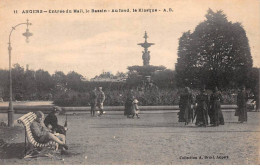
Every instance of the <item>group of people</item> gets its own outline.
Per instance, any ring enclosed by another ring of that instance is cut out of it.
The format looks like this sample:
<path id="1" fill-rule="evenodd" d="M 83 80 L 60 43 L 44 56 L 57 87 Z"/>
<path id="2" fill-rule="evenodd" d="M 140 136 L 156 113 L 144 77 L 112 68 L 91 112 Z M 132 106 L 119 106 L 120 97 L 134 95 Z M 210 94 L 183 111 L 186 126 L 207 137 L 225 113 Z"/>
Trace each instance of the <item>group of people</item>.
<path id="1" fill-rule="evenodd" d="M 196 118 L 195 125 L 205 127 L 210 124 L 211 126 L 215 126 L 224 125 L 224 118 L 221 109 L 221 104 L 223 100 L 221 93 L 216 86 L 213 92 L 210 96 L 206 93 L 204 86 L 200 91 L 193 102 L 193 97 L 190 88 L 186 87 L 180 97 L 179 105 L 180 111 L 178 114 L 179 116 L 179 122 L 185 122 L 185 126 L 192 122 Z M 36 119 L 32 123 L 30 127 L 32 132 L 32 134 L 36 141 L 40 143 L 46 143 L 50 141 L 54 141 L 58 144 L 57 149 L 68 150 L 68 145 L 67 147 L 66 142 L 67 120 L 64 126 L 59 125 L 58 122 L 57 115 L 62 111 L 60 107 L 54 106 L 52 112 L 50 113 L 44 119 L 44 114 L 40 111 L 36 111 Z M 238 116 L 238 121 L 242 123 L 247 121 L 247 109 L 246 105 L 247 99 L 247 94 L 244 87 L 242 87 L 237 96 L 237 105 L 238 107 L 234 116 Z M 139 117 L 139 112 L 138 101 L 134 95 L 133 90 L 130 90 L 127 96 L 125 103 L 125 107 L 124 114 L 129 118 Z M 103 103 L 105 99 L 105 95 L 100 86 L 98 90 L 94 89 L 91 94 L 91 115 L 95 117 L 95 111 L 98 109 L 100 112 L 99 116 L 103 115 Z M 209 116 L 210 121 L 207 120 Z"/>
<path id="2" fill-rule="evenodd" d="M 47 115 L 45 119 L 44 116 L 43 112 L 39 111 L 35 112 L 36 116 L 36 118 L 32 123 L 30 127 L 31 129 L 32 134 L 34 138 L 37 142 L 42 143 L 44 144 L 50 142 L 48 141 L 53 141 L 57 143 L 59 145 L 55 147 L 58 149 L 59 148 L 63 150 L 67 150 L 68 148 L 68 146 L 66 144 L 66 137 L 67 125 L 67 121 L 66 121 L 64 126 L 59 125 L 58 122 L 57 116 L 61 110 L 61 108 L 56 106 L 54 106 L 52 112 Z"/>
<path id="3" fill-rule="evenodd" d="M 45 117 L 44 118 L 44 113 L 40 111 L 35 112 L 36 116 L 36 118 L 32 123 L 30 127 L 33 136 L 36 141 L 44 144 L 50 142 L 48 141 L 53 141 L 57 143 L 58 144 L 57 149 L 67 150 L 69 148 L 66 144 L 66 142 L 67 120 L 64 125 L 64 126 L 59 125 L 57 116 L 62 110 L 59 106 L 54 106 L 52 111 Z M 103 103 L 105 100 L 105 95 L 103 91 L 102 92 L 102 87 L 99 87 L 97 91 L 96 87 L 90 94 L 91 102 L 91 116 L 95 116 L 95 113 L 98 109 L 99 113 L 98 116 L 101 116 L 104 112 L 103 107 Z M 128 98 L 126 101 L 125 105 L 126 109 L 124 114 L 128 116 L 128 118 L 134 118 L 136 115 L 138 119 L 139 118 L 139 114 L 138 116 L 139 111 L 138 102 L 135 98 L 133 94 L 133 93 L 132 89 L 129 93 Z"/>
<path id="4" fill-rule="evenodd" d="M 90 98 L 91 112 L 91 116 L 95 116 L 95 112 L 98 111 L 100 112 L 98 113 L 100 114 L 96 115 L 100 117 L 102 114 L 103 116 L 104 111 L 103 104 L 105 100 L 105 95 L 103 91 L 102 92 L 102 87 L 98 87 L 98 91 L 95 87 L 90 94 Z"/>
<path id="5" fill-rule="evenodd" d="M 91 116 L 95 116 L 95 112 L 96 112 L 100 113 L 96 116 L 100 117 L 104 112 L 103 104 L 105 100 L 105 95 L 103 91 L 102 92 L 102 87 L 98 87 L 98 91 L 95 87 L 91 92 L 90 95 Z M 140 119 L 139 114 L 140 111 L 138 105 L 138 101 L 135 97 L 133 93 L 133 90 L 130 90 L 127 96 L 127 98 L 125 102 L 125 106 L 124 115 L 126 115 L 128 119 L 129 118 L 134 118 L 135 116 Z"/>
<path id="6" fill-rule="evenodd" d="M 221 104 L 223 100 L 221 92 L 219 91 L 217 87 L 214 88 L 212 94 L 209 96 L 206 92 L 205 87 L 202 87 L 199 93 L 194 100 L 190 88 L 186 87 L 180 97 L 179 105 L 180 111 L 178 114 L 179 116 L 179 122 L 185 122 L 185 126 L 192 122 L 196 119 L 195 125 L 200 126 L 205 126 L 209 125 L 214 126 L 225 125 L 223 114 L 221 110 Z M 91 94 L 90 92 L 91 116 L 95 116 L 95 112 L 97 111 L 100 113 L 96 116 L 101 116 L 104 112 L 103 108 L 103 104 L 105 100 L 105 95 L 103 91 L 102 92 L 102 87 L 98 87 L 98 91 L 95 87 Z M 124 115 L 128 118 L 133 118 L 135 117 L 140 118 L 139 114 L 140 110 L 138 104 L 138 100 L 135 98 L 133 90 L 129 90 L 125 103 Z M 239 118 L 239 122 L 247 122 L 247 112 L 246 103 L 248 98 L 244 86 L 240 88 L 237 98 L 237 105 L 238 107 L 235 114 Z"/>
<path id="7" fill-rule="evenodd" d="M 192 122 L 196 117 L 196 120 L 195 125 L 199 126 L 203 126 L 205 127 L 208 125 L 215 126 L 224 125 L 224 118 L 221 109 L 221 104 L 223 100 L 221 93 L 216 86 L 213 91 L 213 93 L 209 96 L 206 92 L 205 87 L 203 87 L 200 91 L 200 92 L 196 97 L 194 103 L 192 94 L 190 88 L 186 87 L 180 97 L 179 105 L 180 111 L 178 114 L 179 116 L 179 122 L 185 122 L 185 126 Z M 237 105 L 238 107 L 236 111 L 235 116 L 238 116 L 238 121 L 242 123 L 247 121 L 247 107 L 246 109 L 247 96 L 244 85 L 239 92 L 237 98 Z M 209 117 L 210 121 L 207 121 Z"/>
<path id="8" fill-rule="evenodd" d="M 138 105 L 138 101 L 135 97 L 133 93 L 133 90 L 130 90 L 128 94 L 125 102 L 125 106 L 124 115 L 128 117 L 126 118 L 134 118 L 136 116 L 138 118 L 140 118 L 139 115 L 140 110 Z"/>

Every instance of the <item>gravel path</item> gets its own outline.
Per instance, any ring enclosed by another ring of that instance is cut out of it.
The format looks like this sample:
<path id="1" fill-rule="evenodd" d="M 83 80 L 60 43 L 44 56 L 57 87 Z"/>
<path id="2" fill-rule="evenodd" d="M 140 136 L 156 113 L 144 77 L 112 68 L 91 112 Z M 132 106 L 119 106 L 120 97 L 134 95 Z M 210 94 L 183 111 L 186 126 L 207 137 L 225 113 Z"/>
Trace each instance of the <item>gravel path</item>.
<path id="1" fill-rule="evenodd" d="M 92 117 L 88 114 L 72 115 L 68 116 L 69 131 L 67 133 L 67 141 L 69 148 L 68 155 L 63 155 L 59 157 L 62 159 L 44 158 L 29 159 L 9 158 L 4 158 L 0 159 L 0 164 L 150 164 L 212 164 L 259 164 L 259 130 L 260 113 L 252 112 L 248 112 L 248 123 L 237 123 L 237 117 L 234 117 L 234 112 L 228 112 L 224 114 L 226 123 L 224 126 L 203 128 L 192 125 L 186 126 L 182 123 L 177 123 L 177 113 L 149 114 L 141 114 L 141 119 L 128 119 L 122 115 L 110 115 L 106 114 L 101 117 Z M 1 131 L 0 138 L 11 144 L 22 144 L 24 141 L 24 133 L 22 128 L 17 128 L 13 136 L 7 136 L 13 131 Z M 65 116 L 59 116 L 60 123 L 64 123 Z M 0 114 L 0 119 L 5 117 Z M 18 118 L 19 114 L 14 117 Z"/>

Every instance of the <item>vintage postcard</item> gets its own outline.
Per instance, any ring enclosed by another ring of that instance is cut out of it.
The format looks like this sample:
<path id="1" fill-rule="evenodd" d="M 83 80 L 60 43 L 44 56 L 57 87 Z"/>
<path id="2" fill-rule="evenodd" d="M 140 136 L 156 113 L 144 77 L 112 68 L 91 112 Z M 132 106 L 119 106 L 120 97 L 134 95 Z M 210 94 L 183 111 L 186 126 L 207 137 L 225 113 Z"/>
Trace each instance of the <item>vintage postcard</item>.
<path id="1" fill-rule="evenodd" d="M 124 0 L 37 0 L 0 0 L 0 165 L 127 165 L 258 165 L 260 161 L 260 115 L 259 111 L 260 71 L 260 0 Z"/>

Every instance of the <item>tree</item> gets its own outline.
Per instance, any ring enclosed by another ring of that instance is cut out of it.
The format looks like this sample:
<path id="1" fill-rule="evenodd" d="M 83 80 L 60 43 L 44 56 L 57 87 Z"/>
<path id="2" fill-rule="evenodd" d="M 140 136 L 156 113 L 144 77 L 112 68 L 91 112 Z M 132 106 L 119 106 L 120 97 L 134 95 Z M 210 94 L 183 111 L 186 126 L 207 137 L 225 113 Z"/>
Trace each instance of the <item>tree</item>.
<path id="1" fill-rule="evenodd" d="M 52 75 L 52 79 L 53 79 L 56 86 L 57 88 L 57 85 L 64 86 L 68 85 L 67 84 L 66 75 L 61 71 L 57 71 Z"/>
<path id="2" fill-rule="evenodd" d="M 1 96 L 4 100 L 8 100 L 9 98 L 9 74 L 7 70 L 0 69 L 0 91 L 1 89 L 0 98 Z"/>
<path id="3" fill-rule="evenodd" d="M 127 76 L 126 82 L 129 88 L 134 88 L 138 86 L 143 84 L 144 79 L 143 76 L 138 74 L 138 72 L 134 71 L 129 71 L 128 74 L 128 78 Z"/>
<path id="4" fill-rule="evenodd" d="M 54 82 L 51 76 L 48 71 L 45 71 L 41 69 L 40 69 L 35 72 L 35 79 L 37 90 L 37 94 L 39 95 L 38 98 L 41 99 L 45 99 L 50 92 L 51 92 L 52 88 L 54 88 Z"/>
<path id="5" fill-rule="evenodd" d="M 73 71 L 72 71 L 68 73 L 66 77 L 67 77 L 67 84 L 68 88 L 78 91 L 82 91 L 84 90 L 81 79 L 83 76 Z"/>
<path id="6" fill-rule="evenodd" d="M 24 99 L 27 100 L 32 100 L 37 99 L 36 96 L 38 95 L 36 94 L 37 92 L 36 75 L 35 71 L 31 70 L 26 70 L 24 74 L 23 88 L 25 92 L 24 95 Z"/>
<path id="7" fill-rule="evenodd" d="M 160 88 L 174 88 L 175 86 L 175 73 L 174 71 L 169 69 L 166 69 L 162 71 L 155 72 L 152 77 L 151 77 L 154 83 Z"/>
<path id="8" fill-rule="evenodd" d="M 195 73 L 194 68 L 190 68 L 194 65 L 193 64 L 195 61 L 191 51 L 192 43 L 193 42 L 192 39 L 190 31 L 183 33 L 182 37 L 179 39 L 178 56 L 176 67 L 175 66 L 176 72 L 176 79 L 178 83 L 176 84 L 179 86 L 190 86 L 193 84 L 198 83 L 195 77 Z"/>
<path id="9" fill-rule="evenodd" d="M 194 87 L 198 87 L 205 84 L 208 88 L 212 88 L 215 86 L 222 87 L 226 87 L 234 83 L 236 85 L 247 84 L 248 76 L 252 68 L 252 57 L 251 55 L 247 37 L 245 31 L 240 23 L 233 23 L 228 21 L 226 15 L 221 11 L 213 12 L 210 8 L 206 15 L 206 20 L 198 25 L 195 29 L 193 33 L 185 32 L 179 40 L 178 57 L 176 68 L 176 75 L 178 86 L 189 85 Z"/>
<path id="10" fill-rule="evenodd" d="M 102 78 L 107 79 L 105 78 L 110 79 L 111 79 L 115 76 L 110 72 L 104 72 L 98 76 L 98 78 Z"/>
<path id="11" fill-rule="evenodd" d="M 166 69 L 164 66 L 158 66 L 148 65 L 142 66 L 134 65 L 136 66 L 132 66 L 128 67 L 128 77 L 126 81 L 130 87 L 136 87 L 144 84 L 144 83 L 147 79 L 146 80 L 146 76 L 150 76 L 154 75 L 155 72 L 162 71 Z"/>
<path id="12" fill-rule="evenodd" d="M 252 92 L 256 95 L 258 94 L 259 88 L 259 84 L 258 86 L 259 82 L 259 68 L 252 68 L 252 69 L 248 74 L 248 79 L 246 85 L 247 87 L 252 89 Z"/>
<path id="13" fill-rule="evenodd" d="M 118 71 L 115 76 L 117 78 L 126 78 L 127 77 L 127 73 L 120 72 Z"/>
<path id="14" fill-rule="evenodd" d="M 24 68 L 22 67 L 18 64 L 14 64 L 12 70 L 12 84 L 14 100 L 22 100 L 23 98 L 24 92 L 25 94 L 24 85 Z"/>

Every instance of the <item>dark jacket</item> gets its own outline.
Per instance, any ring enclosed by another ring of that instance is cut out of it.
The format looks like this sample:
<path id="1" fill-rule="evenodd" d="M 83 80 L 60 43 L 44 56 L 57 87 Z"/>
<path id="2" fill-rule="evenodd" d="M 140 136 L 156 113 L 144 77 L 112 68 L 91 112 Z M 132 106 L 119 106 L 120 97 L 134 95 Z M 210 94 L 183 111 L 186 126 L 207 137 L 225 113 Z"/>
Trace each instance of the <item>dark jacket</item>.
<path id="1" fill-rule="evenodd" d="M 97 94 L 95 90 L 93 90 L 92 92 L 91 90 L 90 97 L 90 103 L 92 104 L 96 104 L 97 102 Z"/>
<path id="2" fill-rule="evenodd" d="M 44 123 L 46 126 L 47 128 L 49 124 L 52 126 L 52 129 L 51 129 L 54 133 L 54 131 L 58 133 L 66 135 L 66 131 L 64 127 L 60 125 L 58 125 L 58 120 L 56 116 L 52 111 L 51 113 L 49 113 L 46 117 L 44 121 Z"/>
<path id="3" fill-rule="evenodd" d="M 51 113 L 49 113 L 46 117 L 44 121 L 45 126 L 48 127 L 49 123 L 52 127 L 52 129 L 53 131 L 57 129 L 58 125 L 58 120 L 56 116 L 52 111 Z"/>

